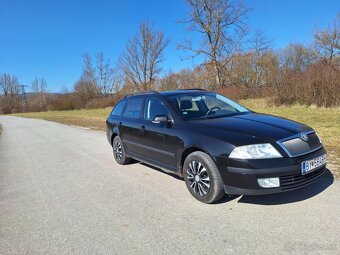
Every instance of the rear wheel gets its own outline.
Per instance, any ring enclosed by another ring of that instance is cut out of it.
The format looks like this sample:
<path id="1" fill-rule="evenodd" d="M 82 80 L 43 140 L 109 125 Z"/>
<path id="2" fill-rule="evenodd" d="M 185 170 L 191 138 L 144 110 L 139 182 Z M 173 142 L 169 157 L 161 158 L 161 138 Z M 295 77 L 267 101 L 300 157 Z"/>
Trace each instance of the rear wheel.
<path id="1" fill-rule="evenodd" d="M 221 177 L 216 165 L 209 155 L 203 152 L 198 151 L 190 154 L 186 159 L 184 163 L 183 170 L 183 174 L 186 185 L 190 193 L 198 200 L 204 203 L 212 203 L 217 201 L 222 198 L 225 194 Z"/>
<path id="2" fill-rule="evenodd" d="M 121 140 L 119 136 L 116 136 L 113 141 L 113 146 L 112 144 L 114 157 L 117 163 L 123 165 L 128 164 L 131 160 L 131 158 L 127 157 L 125 151 L 124 147 Z"/>

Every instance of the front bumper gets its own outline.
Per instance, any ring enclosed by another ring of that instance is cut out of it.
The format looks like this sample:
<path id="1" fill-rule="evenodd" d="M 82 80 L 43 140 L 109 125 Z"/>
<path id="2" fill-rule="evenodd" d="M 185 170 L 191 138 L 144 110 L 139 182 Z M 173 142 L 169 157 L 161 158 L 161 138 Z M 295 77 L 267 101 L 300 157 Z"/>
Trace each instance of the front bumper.
<path id="1" fill-rule="evenodd" d="M 277 193 L 288 191 L 300 188 L 310 184 L 322 177 L 326 170 L 326 166 L 324 165 L 303 176 L 301 173 L 301 162 L 307 160 L 314 158 L 326 153 L 323 148 L 315 152 L 295 158 L 285 158 L 265 160 L 231 160 L 228 162 L 229 166 L 222 176 L 224 184 L 224 189 L 227 194 L 250 195 L 257 195 Z M 263 188 L 257 183 L 258 178 L 270 178 L 273 177 L 279 177 L 280 181 L 280 187 L 274 188 Z"/>

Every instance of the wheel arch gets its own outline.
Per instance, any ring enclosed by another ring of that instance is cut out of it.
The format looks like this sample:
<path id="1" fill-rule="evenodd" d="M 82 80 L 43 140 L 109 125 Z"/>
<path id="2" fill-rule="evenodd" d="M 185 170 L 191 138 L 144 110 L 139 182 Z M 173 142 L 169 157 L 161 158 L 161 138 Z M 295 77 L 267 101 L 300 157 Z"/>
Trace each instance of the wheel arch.
<path id="1" fill-rule="evenodd" d="M 111 135 L 110 141 L 111 145 L 112 146 L 113 146 L 113 142 L 114 138 L 119 134 L 115 132 L 114 131 Z"/>
<path id="2" fill-rule="evenodd" d="M 183 166 L 186 159 L 190 154 L 194 152 L 199 151 L 206 153 L 208 155 L 213 158 L 210 154 L 210 153 L 205 150 L 202 148 L 198 146 L 192 145 L 194 146 L 192 146 L 185 148 L 181 155 L 181 157 L 179 163 L 180 173 L 183 174 Z"/>

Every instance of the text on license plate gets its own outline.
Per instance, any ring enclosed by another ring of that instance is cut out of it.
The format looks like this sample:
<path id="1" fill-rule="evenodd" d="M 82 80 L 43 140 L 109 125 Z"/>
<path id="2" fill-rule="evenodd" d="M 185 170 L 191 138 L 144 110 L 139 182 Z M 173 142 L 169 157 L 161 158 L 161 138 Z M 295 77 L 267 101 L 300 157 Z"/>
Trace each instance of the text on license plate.
<path id="1" fill-rule="evenodd" d="M 301 164 L 301 168 L 302 174 L 305 174 L 325 164 L 326 164 L 327 158 L 326 154 L 324 154 L 322 155 L 317 157 L 310 160 L 304 161 Z"/>

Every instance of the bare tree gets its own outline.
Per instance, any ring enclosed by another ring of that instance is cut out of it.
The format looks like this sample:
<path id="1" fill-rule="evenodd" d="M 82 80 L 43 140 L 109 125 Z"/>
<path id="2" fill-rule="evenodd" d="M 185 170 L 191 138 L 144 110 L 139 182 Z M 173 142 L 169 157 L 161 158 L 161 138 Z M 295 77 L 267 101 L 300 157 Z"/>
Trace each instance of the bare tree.
<path id="1" fill-rule="evenodd" d="M 272 40 L 266 37 L 263 32 L 259 31 L 256 31 L 256 32 L 253 39 L 251 43 L 251 48 L 253 51 L 253 59 L 252 59 L 255 75 L 254 85 L 257 87 L 264 85 L 263 77 L 265 72 L 263 64 L 263 59 L 265 55 L 269 51 Z"/>
<path id="2" fill-rule="evenodd" d="M 175 74 L 169 70 L 168 74 L 161 78 L 158 82 L 159 84 L 158 89 L 163 91 L 174 90 L 178 89 L 177 79 L 176 75 L 177 76 L 179 75 Z"/>
<path id="3" fill-rule="evenodd" d="M 60 93 L 63 94 L 68 94 L 69 92 L 69 88 L 66 86 L 62 86 L 60 90 Z"/>
<path id="4" fill-rule="evenodd" d="M 5 73 L 0 76 L 0 87 L 2 91 L 5 96 L 9 96 L 11 97 L 20 93 L 20 86 L 17 78 L 15 75 L 11 75 L 7 73 Z"/>
<path id="5" fill-rule="evenodd" d="M 112 70 L 111 84 L 112 88 L 112 92 L 116 94 L 116 93 L 120 93 L 123 88 L 125 84 L 126 77 L 125 75 L 124 60 L 121 58 L 120 57 L 115 66 Z"/>
<path id="6" fill-rule="evenodd" d="M 96 78 L 96 71 L 94 66 L 93 66 L 91 58 L 89 54 L 87 53 L 85 53 L 83 57 L 84 64 L 83 67 L 83 71 L 81 75 L 81 78 L 89 82 L 91 86 L 91 89 L 97 93 L 98 91 L 97 83 Z"/>
<path id="7" fill-rule="evenodd" d="M 179 46 L 180 49 L 188 50 L 194 53 L 193 57 L 200 55 L 204 55 L 213 66 L 215 81 L 217 86 L 226 86 L 227 82 L 225 76 L 227 67 L 230 63 L 233 57 L 240 50 L 243 38 L 246 33 L 246 28 L 243 22 L 243 20 L 249 9 L 245 8 L 242 1 L 236 0 L 187 0 L 187 3 L 190 9 L 190 17 L 189 21 L 184 21 L 190 24 L 189 30 L 200 33 L 203 37 L 200 45 L 194 47 L 191 41 L 187 40 L 185 44 Z"/>
<path id="8" fill-rule="evenodd" d="M 163 53 L 169 42 L 162 31 L 155 31 L 153 27 L 148 22 L 144 22 L 139 25 L 139 30 L 132 40 L 129 40 L 126 48 L 126 52 L 123 54 L 124 72 L 130 83 L 134 85 L 136 90 L 151 90 L 157 76 L 161 71 L 161 64 L 163 60 Z"/>
<path id="9" fill-rule="evenodd" d="M 320 53 L 321 56 L 329 61 L 333 61 L 334 58 L 340 55 L 340 11 L 336 19 L 334 20 L 332 25 L 325 29 L 317 30 L 314 35 L 315 44 Z"/>
<path id="10" fill-rule="evenodd" d="M 42 78 L 38 78 L 36 77 L 33 81 L 31 87 L 33 91 L 34 92 L 35 92 L 38 98 L 40 105 L 40 109 L 42 110 L 46 110 L 47 105 L 46 98 L 47 83 L 46 79 Z"/>
<path id="11" fill-rule="evenodd" d="M 82 73 L 79 80 L 76 82 L 75 87 L 75 91 L 79 93 L 82 99 L 86 101 L 87 100 L 96 97 L 100 92 L 100 90 L 97 85 L 96 75 L 96 71 L 94 65 L 93 67 L 92 61 L 88 53 L 85 53 L 83 57 L 83 61 L 84 61 Z"/>
<path id="12" fill-rule="evenodd" d="M 315 63 L 317 59 L 317 55 L 313 48 L 296 43 L 290 43 L 289 45 L 278 53 L 279 58 L 281 67 L 285 70 L 290 69 L 290 70 L 299 71 L 305 71 L 311 64 Z"/>
<path id="13" fill-rule="evenodd" d="M 96 57 L 97 77 L 97 85 L 102 94 L 105 95 L 112 93 L 113 87 L 113 73 L 114 71 L 110 64 L 110 60 L 108 58 L 106 61 L 103 52 L 99 52 Z"/>
<path id="14" fill-rule="evenodd" d="M 17 108 L 19 100 L 18 101 L 18 96 L 20 92 L 20 86 L 17 78 L 15 75 L 11 75 L 7 73 L 5 73 L 0 76 L 0 93 L 4 93 L 4 97 L 2 101 L 1 99 L 1 104 L 2 112 L 7 113 L 8 113 L 12 112 L 13 108 Z"/>

